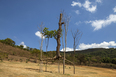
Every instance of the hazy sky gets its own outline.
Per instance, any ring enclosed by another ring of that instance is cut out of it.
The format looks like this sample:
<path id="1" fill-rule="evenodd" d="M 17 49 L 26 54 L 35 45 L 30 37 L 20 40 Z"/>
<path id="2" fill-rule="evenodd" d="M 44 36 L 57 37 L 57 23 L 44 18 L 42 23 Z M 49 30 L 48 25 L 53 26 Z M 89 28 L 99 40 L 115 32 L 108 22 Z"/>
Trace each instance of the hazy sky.
<path id="1" fill-rule="evenodd" d="M 75 31 L 73 30 L 79 29 L 83 34 L 77 47 L 77 51 L 79 49 L 98 48 L 103 48 L 116 47 L 116 22 L 116 0 L 0 0 L 0 39 L 3 39 L 10 38 L 16 42 L 16 46 L 17 45 L 23 44 L 25 47 L 28 46 L 30 47 L 39 49 L 40 47 L 40 41 L 41 37 L 39 36 L 38 27 L 41 23 L 42 22 L 43 22 L 45 27 L 49 28 L 49 30 L 53 30 L 58 29 L 58 23 L 59 19 L 58 19 L 62 10 L 64 10 L 67 15 L 71 16 L 70 22 L 69 25 L 67 40 L 67 50 L 72 50 L 73 46 L 73 39 L 71 34 L 71 30 Z M 56 48 L 57 44 L 55 39 L 53 37 L 50 41 L 48 49 L 49 51 L 56 50 Z M 43 49 L 45 52 L 45 41 L 43 44 Z M 62 44 L 60 50 L 62 50 Z"/>

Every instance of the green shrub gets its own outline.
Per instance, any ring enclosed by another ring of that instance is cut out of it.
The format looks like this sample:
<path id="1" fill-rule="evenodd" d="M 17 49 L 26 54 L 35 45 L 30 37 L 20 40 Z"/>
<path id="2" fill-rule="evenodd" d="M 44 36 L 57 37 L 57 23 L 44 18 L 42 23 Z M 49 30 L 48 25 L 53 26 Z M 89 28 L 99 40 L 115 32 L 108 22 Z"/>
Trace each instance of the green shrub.
<path id="1" fill-rule="evenodd" d="M 113 64 L 116 64 L 116 58 L 113 58 L 112 61 Z"/>
<path id="2" fill-rule="evenodd" d="M 28 63 L 29 59 L 26 59 L 26 63 Z"/>
<path id="3" fill-rule="evenodd" d="M 111 67 L 114 65 L 110 64 L 110 68 Z"/>

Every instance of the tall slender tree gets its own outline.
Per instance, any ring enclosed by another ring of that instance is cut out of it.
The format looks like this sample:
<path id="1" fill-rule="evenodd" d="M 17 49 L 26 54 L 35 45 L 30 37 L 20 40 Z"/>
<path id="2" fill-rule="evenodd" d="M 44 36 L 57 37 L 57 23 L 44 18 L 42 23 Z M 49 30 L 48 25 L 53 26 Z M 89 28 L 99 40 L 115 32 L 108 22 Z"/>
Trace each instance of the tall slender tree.
<path id="1" fill-rule="evenodd" d="M 78 30 L 78 29 L 74 32 L 73 33 L 74 29 L 73 31 L 71 29 L 72 36 L 74 41 L 73 46 L 74 53 L 73 56 L 74 70 L 74 75 L 75 73 L 75 55 L 76 47 L 78 46 L 80 38 L 81 38 L 82 34 L 83 33 Z"/>
<path id="2" fill-rule="evenodd" d="M 65 74 L 65 55 L 67 44 L 67 36 L 68 28 L 69 24 L 70 16 L 67 15 L 63 13 L 63 19 L 65 31 L 65 51 L 64 48 L 64 43 L 63 46 L 64 53 L 63 64 L 63 74 Z M 63 34 L 63 33 L 62 32 L 62 34 Z M 63 39 L 63 36 L 62 37 Z M 63 40 L 62 39 L 62 41 L 63 41 Z"/>
<path id="3" fill-rule="evenodd" d="M 43 32 L 46 39 L 47 37 L 47 42 L 45 38 L 46 48 L 46 55 L 47 53 L 47 51 L 49 43 L 49 38 L 52 38 L 53 36 L 54 31 L 53 30 L 49 31 L 48 32 L 48 28 L 45 27 L 43 30 Z M 46 58 L 46 63 L 45 71 L 47 71 L 47 60 Z M 47 54 L 46 56 L 46 57 L 47 58 Z"/>
<path id="4" fill-rule="evenodd" d="M 44 35 L 43 30 L 44 27 L 43 22 L 42 22 L 40 26 L 41 27 L 38 27 L 39 30 L 41 34 L 41 40 L 40 53 L 41 53 L 40 56 L 40 61 L 41 59 L 40 64 L 40 72 L 43 72 L 42 68 L 43 62 L 42 58 L 42 54 L 43 42 Z"/>

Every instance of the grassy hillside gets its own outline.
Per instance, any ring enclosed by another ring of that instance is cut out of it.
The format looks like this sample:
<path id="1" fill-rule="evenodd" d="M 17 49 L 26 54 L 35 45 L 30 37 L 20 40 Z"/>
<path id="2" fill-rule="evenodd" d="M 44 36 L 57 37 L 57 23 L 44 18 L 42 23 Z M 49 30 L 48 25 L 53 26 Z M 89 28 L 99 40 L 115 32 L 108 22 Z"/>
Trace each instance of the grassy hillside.
<path id="1" fill-rule="evenodd" d="M 1 60 L 6 60 L 13 61 L 11 60 L 16 61 L 22 61 L 20 62 L 24 61 L 27 62 L 27 61 L 34 62 L 39 62 L 40 56 L 40 51 L 38 49 L 34 49 L 34 48 L 31 50 L 26 50 L 25 48 L 21 48 L 16 46 L 12 46 L 10 45 L 4 44 L 0 42 L 0 60 L 3 61 Z M 53 58 L 54 57 L 56 52 L 54 51 L 49 51 L 48 53 L 44 52 L 42 52 L 43 56 L 41 57 L 45 58 L 48 57 L 49 58 Z"/>
<path id="2" fill-rule="evenodd" d="M 9 46 L 11 45 L 4 44 L 0 42 L 0 51 L 1 53 L 5 53 L 9 55 L 20 56 L 21 57 L 25 57 L 29 58 L 31 56 L 30 52 L 29 52 L 25 50 L 20 49 L 15 47 Z"/>
<path id="3" fill-rule="evenodd" d="M 80 51 L 76 51 L 75 54 L 75 56 L 73 51 L 67 52 L 66 53 L 66 58 L 71 61 L 73 62 L 74 61 L 76 65 L 85 65 L 94 66 L 103 67 L 112 68 L 116 68 L 116 49 L 112 48 L 108 49 L 98 48 L 94 48 L 96 49 L 89 49 Z M 15 43 L 13 40 L 13 44 L 8 42 L 9 43 L 5 42 L 4 41 L 3 39 L 1 44 L 1 41 L 0 44 L 0 58 L 1 62 L 3 60 L 8 60 L 12 61 L 12 60 L 16 61 L 20 61 L 23 62 L 21 61 L 29 62 L 27 61 L 34 62 L 39 62 L 40 56 L 40 50 L 35 48 L 29 48 L 31 47 L 25 48 L 22 47 L 24 46 L 19 46 L 15 45 Z M 54 51 L 48 51 L 50 52 L 45 53 L 47 52 L 42 52 L 43 56 L 41 57 L 46 58 L 53 58 L 55 56 L 56 52 Z M 61 52 L 62 57 L 63 56 L 63 52 Z M 56 63 L 57 61 L 54 62 L 53 60 L 52 63 Z M 68 63 L 66 60 L 66 64 L 69 64 L 71 63 Z M 74 59 L 73 56 L 75 57 Z M 62 64 L 62 61 L 61 62 Z"/>
<path id="4" fill-rule="evenodd" d="M 28 61 L 34 62 L 37 57 L 33 54 L 30 53 L 32 52 L 25 50 L 15 47 L 5 44 L 4 44 L 0 42 L 0 58 L 2 62 L 2 60 L 6 60 L 13 61 L 11 60 L 16 61 L 22 61 L 20 62 L 25 61 L 25 62 Z"/>

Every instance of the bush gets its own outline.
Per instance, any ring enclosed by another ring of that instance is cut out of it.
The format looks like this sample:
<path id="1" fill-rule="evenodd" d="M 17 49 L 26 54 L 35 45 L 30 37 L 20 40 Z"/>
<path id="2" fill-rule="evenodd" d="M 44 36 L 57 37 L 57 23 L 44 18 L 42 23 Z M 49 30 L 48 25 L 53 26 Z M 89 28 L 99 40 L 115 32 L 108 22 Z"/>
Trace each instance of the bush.
<path id="1" fill-rule="evenodd" d="M 114 64 L 116 64 L 116 58 L 113 58 L 111 62 Z"/>
<path id="2" fill-rule="evenodd" d="M 110 68 L 111 67 L 114 65 L 110 64 Z"/>
<path id="3" fill-rule="evenodd" d="M 108 57 L 106 57 L 102 59 L 102 62 L 105 63 L 110 63 L 111 61 L 112 60 Z"/>
<path id="4" fill-rule="evenodd" d="M 28 63 L 29 59 L 26 59 L 26 63 Z"/>
<path id="5" fill-rule="evenodd" d="M 10 46 L 15 46 L 15 41 L 11 40 L 13 39 L 7 38 L 4 40 L 0 40 L 0 42 L 1 42 L 5 44 L 12 45 Z"/>
<path id="6" fill-rule="evenodd" d="M 97 63 L 97 59 L 92 59 L 93 62 Z"/>

